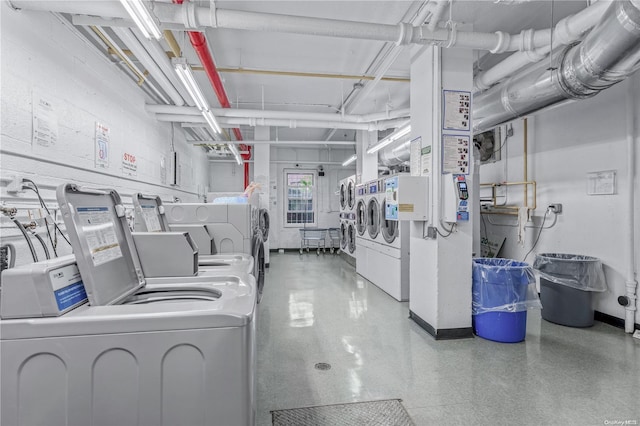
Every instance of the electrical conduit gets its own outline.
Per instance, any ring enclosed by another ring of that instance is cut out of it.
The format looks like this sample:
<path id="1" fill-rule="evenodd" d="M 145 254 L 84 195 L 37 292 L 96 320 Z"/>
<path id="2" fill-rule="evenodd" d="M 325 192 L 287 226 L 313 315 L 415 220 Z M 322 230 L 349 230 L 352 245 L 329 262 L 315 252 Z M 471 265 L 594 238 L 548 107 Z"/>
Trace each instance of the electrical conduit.
<path id="1" fill-rule="evenodd" d="M 194 31 L 188 31 L 190 41 L 202 64 L 222 108 L 230 108 L 230 103 L 219 74 L 208 47 L 206 37 L 202 33 Z M 246 160 L 251 159 L 251 147 L 241 144 L 239 150 L 248 152 L 241 155 L 244 161 L 244 187 L 246 188 L 249 184 L 249 164 Z M 238 141 L 242 141 L 243 138 L 239 128 L 233 128 L 234 135 Z M 172 0 L 174 4 L 183 4 L 184 0 Z M 212 3 L 211 7 L 214 7 Z"/>
<path id="2" fill-rule="evenodd" d="M 628 168 L 627 173 L 628 177 L 627 192 L 627 213 L 628 217 L 627 250 L 627 259 L 626 298 L 627 304 L 625 307 L 625 333 L 633 333 L 635 326 L 635 316 L 637 309 L 637 291 L 638 283 L 635 278 L 635 222 L 634 218 L 636 213 L 634 208 L 635 200 L 635 189 L 634 184 L 636 163 L 635 158 L 635 144 L 637 137 L 637 118 L 638 112 L 635 105 L 634 86 L 634 80 L 632 77 L 629 81 L 629 89 L 627 93 L 627 120 L 627 164 Z"/>

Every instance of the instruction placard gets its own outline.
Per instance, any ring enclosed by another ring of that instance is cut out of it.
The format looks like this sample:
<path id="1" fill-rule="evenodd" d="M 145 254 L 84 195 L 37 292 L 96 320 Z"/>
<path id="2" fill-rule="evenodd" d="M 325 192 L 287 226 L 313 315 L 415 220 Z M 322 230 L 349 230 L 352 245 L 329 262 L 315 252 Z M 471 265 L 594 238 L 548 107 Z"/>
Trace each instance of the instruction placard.
<path id="1" fill-rule="evenodd" d="M 79 270 L 76 264 L 72 264 L 52 271 L 50 273 L 50 280 L 52 284 L 52 288 L 59 311 L 63 311 L 68 308 L 87 300 L 87 295 L 81 277 Z"/>
<path id="2" fill-rule="evenodd" d="M 133 177 L 137 177 L 137 167 L 136 156 L 130 153 L 124 152 L 122 159 L 122 169 L 123 175 Z"/>
<path id="3" fill-rule="evenodd" d="M 147 228 L 147 232 L 160 232 L 162 231 L 157 211 L 157 207 L 153 205 L 141 205 L 143 212 L 143 219 L 145 222 Z"/>
<path id="4" fill-rule="evenodd" d="M 443 90 L 443 130 L 449 130 L 470 131 L 471 94 L 470 92 L 463 91 Z"/>
<path id="5" fill-rule="evenodd" d="M 616 170 L 609 170 L 605 171 L 592 172 L 587 174 L 588 181 L 587 182 L 587 195 L 611 195 L 616 193 Z"/>
<path id="6" fill-rule="evenodd" d="M 442 135 L 442 173 L 462 174 L 465 175 L 469 174 L 469 162 L 470 156 L 469 152 L 470 148 L 470 137 L 463 135 Z"/>
<path id="7" fill-rule="evenodd" d="M 117 238 L 115 230 L 115 224 L 113 221 L 113 216 L 108 207 L 78 207 L 77 210 L 80 220 L 80 224 L 87 241 L 91 254 L 94 265 L 97 266 L 118 258 L 122 257 L 122 253 Z"/>
<path id="8" fill-rule="evenodd" d="M 421 148 L 421 176 L 430 176 L 432 171 L 432 147 L 433 146 L 429 145 Z"/>
<path id="9" fill-rule="evenodd" d="M 33 124 L 32 143 L 44 147 L 48 147 L 56 144 L 58 137 L 58 119 L 52 102 L 39 95 L 37 92 L 33 92 L 32 100 L 33 104 L 32 119 Z"/>
<path id="10" fill-rule="evenodd" d="M 109 150 L 110 140 L 109 127 L 96 121 L 95 126 L 95 168 L 108 168 L 109 164 Z"/>
<path id="11" fill-rule="evenodd" d="M 422 139 L 421 137 L 417 137 L 410 142 L 410 170 L 412 176 L 420 176 L 421 170 L 421 157 L 420 150 L 421 152 Z"/>

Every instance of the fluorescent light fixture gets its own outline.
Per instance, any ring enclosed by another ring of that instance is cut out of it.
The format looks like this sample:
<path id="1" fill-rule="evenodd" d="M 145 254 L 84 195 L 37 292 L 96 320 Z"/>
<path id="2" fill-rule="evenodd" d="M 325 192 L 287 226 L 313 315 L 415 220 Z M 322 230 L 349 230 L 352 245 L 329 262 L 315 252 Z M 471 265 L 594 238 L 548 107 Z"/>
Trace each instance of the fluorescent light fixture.
<path id="1" fill-rule="evenodd" d="M 353 155 L 347 159 L 342 163 L 342 166 L 346 166 L 352 163 L 357 160 L 357 155 L 355 154 Z"/>
<path id="2" fill-rule="evenodd" d="M 144 36 L 146 38 L 160 40 L 162 37 L 162 33 L 159 27 L 157 20 L 153 17 L 151 13 L 144 4 L 142 0 L 120 0 L 120 1 L 137 26 Z"/>
<path id="3" fill-rule="evenodd" d="M 367 154 L 372 154 L 378 151 L 404 136 L 410 133 L 411 129 L 411 125 L 406 125 L 389 135 L 373 146 L 367 149 Z"/>
<path id="4" fill-rule="evenodd" d="M 214 132 L 218 134 L 222 133 L 222 130 L 217 120 L 213 114 L 210 110 L 203 110 L 202 114 L 210 127 Z"/>
<path id="5" fill-rule="evenodd" d="M 190 66 L 185 58 L 175 58 L 171 60 L 177 74 L 182 83 L 185 87 L 196 105 L 201 111 L 209 110 L 209 105 L 203 93 L 195 79 Z"/>
<path id="6" fill-rule="evenodd" d="M 234 143 L 228 143 L 227 145 L 230 150 L 234 156 L 236 161 L 238 165 L 241 165 L 242 163 L 242 159 L 238 150 Z"/>

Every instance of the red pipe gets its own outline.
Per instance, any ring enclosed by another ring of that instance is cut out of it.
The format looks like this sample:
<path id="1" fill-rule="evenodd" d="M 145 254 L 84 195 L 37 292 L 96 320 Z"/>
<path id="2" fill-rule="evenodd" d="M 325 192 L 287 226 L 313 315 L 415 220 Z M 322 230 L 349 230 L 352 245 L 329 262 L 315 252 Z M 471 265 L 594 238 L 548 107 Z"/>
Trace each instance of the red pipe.
<path id="1" fill-rule="evenodd" d="M 223 84 L 212 57 L 207 44 L 206 37 L 201 32 L 189 31 L 188 33 L 191 43 L 201 62 L 222 108 L 230 108 L 230 104 Z M 251 157 L 251 147 L 244 144 L 240 144 L 240 151 L 248 151 L 248 153 L 241 155 L 244 161 L 244 187 L 246 188 L 249 184 L 249 165 L 248 161 Z M 239 128 L 233 128 L 233 132 L 237 141 L 242 141 L 243 137 Z M 172 0 L 176 4 L 182 4 L 184 0 Z"/>

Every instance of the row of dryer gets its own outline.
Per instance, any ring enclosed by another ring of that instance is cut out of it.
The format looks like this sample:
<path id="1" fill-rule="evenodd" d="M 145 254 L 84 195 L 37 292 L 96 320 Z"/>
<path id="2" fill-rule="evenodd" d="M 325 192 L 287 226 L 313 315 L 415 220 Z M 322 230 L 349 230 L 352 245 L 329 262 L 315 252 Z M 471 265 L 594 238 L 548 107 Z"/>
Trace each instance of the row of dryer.
<path id="1" fill-rule="evenodd" d="M 193 424 L 227 424 L 250 425 L 255 424 L 255 351 L 256 305 L 264 280 L 259 260 L 247 252 L 255 253 L 258 216 L 251 205 L 176 204 L 164 207 L 158 197 L 137 196 L 134 200 L 139 227 L 147 232 L 130 232 L 118 192 L 68 184 L 58 188 L 57 197 L 74 255 L 3 271 L 0 304 L 1 423 L 17 425 L 118 424 L 158 425 Z M 204 239 L 202 250 L 193 240 L 203 237 L 203 228 L 212 237 L 208 245 Z M 241 253 L 223 254 L 236 249 Z"/>
<path id="2" fill-rule="evenodd" d="M 356 216 L 355 212 L 356 200 L 355 194 L 356 188 L 356 183 L 355 174 L 344 179 L 339 182 L 340 218 L 340 226 L 341 248 L 343 253 L 355 259 L 356 245 Z"/>
<path id="3" fill-rule="evenodd" d="M 387 203 L 386 196 L 385 177 L 357 185 L 355 197 L 356 201 L 355 213 L 356 217 L 356 271 L 365 278 L 399 301 L 407 301 L 409 297 L 409 222 L 386 220 L 385 211 Z"/>

